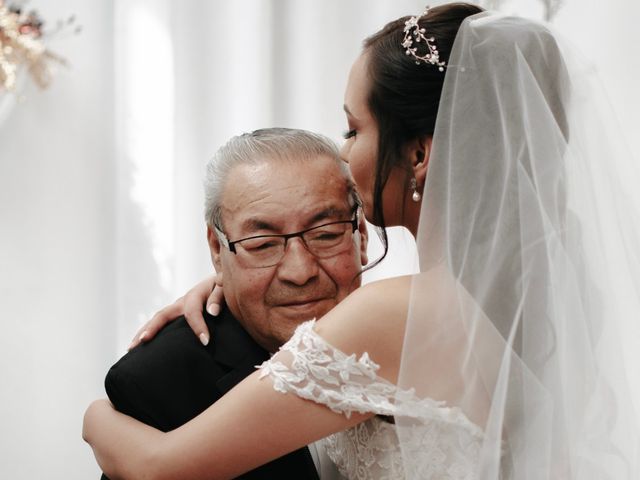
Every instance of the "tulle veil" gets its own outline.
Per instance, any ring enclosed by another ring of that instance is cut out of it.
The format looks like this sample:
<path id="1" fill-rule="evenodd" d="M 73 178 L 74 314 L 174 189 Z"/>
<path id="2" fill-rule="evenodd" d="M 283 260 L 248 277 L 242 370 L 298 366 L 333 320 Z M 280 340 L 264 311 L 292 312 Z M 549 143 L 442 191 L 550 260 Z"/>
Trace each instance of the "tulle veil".
<path id="1" fill-rule="evenodd" d="M 628 370 L 619 344 L 629 322 L 640 322 L 640 213 L 629 199 L 628 190 L 640 178 L 618 139 L 592 68 L 547 26 L 530 20 L 485 12 L 464 20 L 449 58 L 427 175 L 417 239 L 421 273 L 414 277 L 399 382 L 401 389 L 414 388 L 420 396 L 441 400 L 484 430 L 477 472 L 478 479 L 640 479 L 640 447 L 638 424 L 628 388 Z M 404 442 L 418 423 L 428 435 L 428 419 L 405 412 L 396 418 L 408 478 L 419 478 L 426 461 Z M 459 415 L 450 416 L 453 429 Z"/>

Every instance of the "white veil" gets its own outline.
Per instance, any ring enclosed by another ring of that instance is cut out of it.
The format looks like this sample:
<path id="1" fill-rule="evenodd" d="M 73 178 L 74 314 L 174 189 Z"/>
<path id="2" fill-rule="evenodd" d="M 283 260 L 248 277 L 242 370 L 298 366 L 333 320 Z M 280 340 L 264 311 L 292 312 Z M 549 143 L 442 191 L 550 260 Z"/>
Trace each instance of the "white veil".
<path id="1" fill-rule="evenodd" d="M 525 19 L 482 13 L 463 21 L 449 59 L 433 142 L 417 239 L 422 273 L 414 277 L 399 383 L 400 388 L 416 388 L 418 395 L 444 401 L 483 428 L 483 440 L 477 471 L 478 479 L 640 479 L 640 447 L 637 423 L 629 391 L 620 339 L 626 322 L 640 318 L 640 214 L 628 203 L 623 186 L 629 174 L 622 165 L 630 159 L 617 151 L 616 134 L 606 122 L 590 69 L 581 64 L 546 26 Z M 396 418 L 406 470 L 411 478 L 420 478 L 423 458 L 408 447 L 409 432 L 420 420 L 409 415 Z"/>

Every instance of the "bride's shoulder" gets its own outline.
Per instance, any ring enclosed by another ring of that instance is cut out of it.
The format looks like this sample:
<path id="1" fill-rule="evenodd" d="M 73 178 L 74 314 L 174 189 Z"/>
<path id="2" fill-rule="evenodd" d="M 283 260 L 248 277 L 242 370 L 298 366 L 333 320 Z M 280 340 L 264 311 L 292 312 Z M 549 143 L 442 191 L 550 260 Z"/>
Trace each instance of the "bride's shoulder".
<path id="1" fill-rule="evenodd" d="M 342 302 L 315 324 L 315 331 L 333 346 L 348 354 L 354 353 L 359 356 L 366 352 L 380 367 L 379 375 L 395 383 L 403 341 L 411 288 L 412 276 L 402 276 L 373 282 L 362 287 L 353 292 Z"/>
<path id="2" fill-rule="evenodd" d="M 406 313 L 407 304 L 408 305 L 412 282 L 417 275 L 405 275 L 396 277 L 380 280 L 366 284 L 352 293 L 348 299 L 359 308 L 370 310 L 370 315 L 398 313 L 398 308 Z"/>

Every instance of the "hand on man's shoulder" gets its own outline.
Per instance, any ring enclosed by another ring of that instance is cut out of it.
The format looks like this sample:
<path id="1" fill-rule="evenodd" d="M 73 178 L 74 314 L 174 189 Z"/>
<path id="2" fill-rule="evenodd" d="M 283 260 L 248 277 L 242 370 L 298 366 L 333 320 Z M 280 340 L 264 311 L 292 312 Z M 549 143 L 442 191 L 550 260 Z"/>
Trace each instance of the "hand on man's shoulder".
<path id="1" fill-rule="evenodd" d="M 176 428 L 195 416 L 216 400 L 218 396 L 215 387 L 216 379 L 226 372 L 214 361 L 215 341 L 204 347 L 195 336 L 184 318 L 180 317 L 166 327 L 151 341 L 136 347 L 122 357 L 109 371 L 105 379 L 105 389 L 111 401 L 118 410 L 164 431 Z M 215 331 L 214 317 L 207 316 L 208 327 Z"/>

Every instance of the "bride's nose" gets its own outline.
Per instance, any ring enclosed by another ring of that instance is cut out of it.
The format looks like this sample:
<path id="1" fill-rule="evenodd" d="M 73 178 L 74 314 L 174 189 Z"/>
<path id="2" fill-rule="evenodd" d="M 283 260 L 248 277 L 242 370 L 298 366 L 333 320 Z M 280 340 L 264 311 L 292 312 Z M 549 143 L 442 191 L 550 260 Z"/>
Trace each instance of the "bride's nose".
<path id="1" fill-rule="evenodd" d="M 350 149 L 350 145 L 349 147 L 350 142 L 346 141 L 344 141 L 340 149 L 340 156 L 342 160 L 346 163 L 350 163 L 348 158 Z"/>

